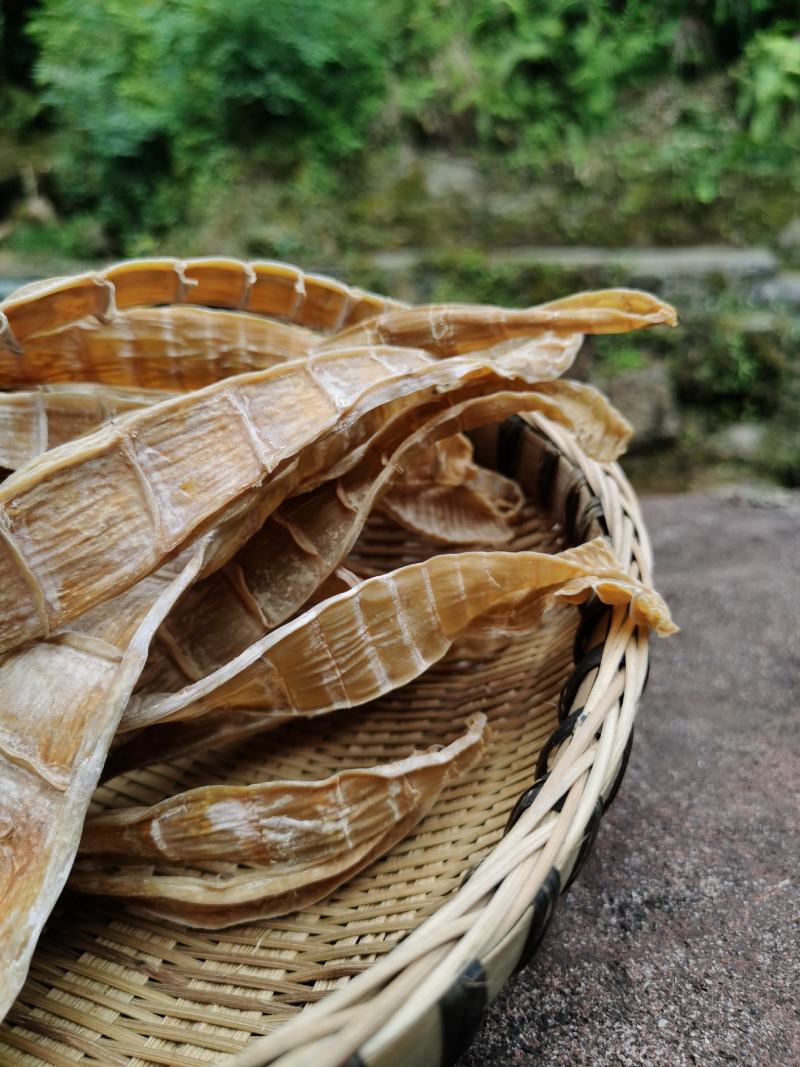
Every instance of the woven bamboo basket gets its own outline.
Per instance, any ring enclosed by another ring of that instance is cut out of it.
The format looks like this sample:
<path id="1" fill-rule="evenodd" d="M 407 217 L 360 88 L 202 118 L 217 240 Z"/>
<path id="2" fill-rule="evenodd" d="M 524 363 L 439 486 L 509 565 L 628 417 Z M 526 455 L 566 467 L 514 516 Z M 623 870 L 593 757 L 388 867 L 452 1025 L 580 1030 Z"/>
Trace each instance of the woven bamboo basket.
<path id="1" fill-rule="evenodd" d="M 104 803 L 148 803 L 200 783 L 324 777 L 347 765 L 367 766 L 405 757 L 417 746 L 453 740 L 466 714 L 482 710 L 489 718 L 493 736 L 482 764 L 445 791 L 425 819 L 391 852 L 320 903 L 285 918 L 205 933 L 141 917 L 123 905 L 64 893 L 38 946 L 27 983 L 0 1031 L 0 1064 L 236 1065 L 435 1065 L 453 1063 L 479 1028 L 486 1007 L 511 973 L 527 965 L 543 940 L 559 898 L 580 870 L 625 771 L 648 664 L 647 633 L 629 621 L 624 610 L 593 603 L 553 609 L 534 633 L 516 638 L 488 662 L 447 659 L 411 684 L 370 705 L 302 723 L 199 757 L 134 772 L 101 786 Z M 651 552 L 635 496 L 618 466 L 589 461 L 567 433 L 538 415 L 514 418 L 474 434 L 477 459 L 518 480 L 528 500 L 516 523 L 513 548 L 552 552 L 605 534 L 629 573 L 650 581 Z M 370 520 L 354 550 L 360 570 L 383 571 L 442 551 L 377 516 Z"/>

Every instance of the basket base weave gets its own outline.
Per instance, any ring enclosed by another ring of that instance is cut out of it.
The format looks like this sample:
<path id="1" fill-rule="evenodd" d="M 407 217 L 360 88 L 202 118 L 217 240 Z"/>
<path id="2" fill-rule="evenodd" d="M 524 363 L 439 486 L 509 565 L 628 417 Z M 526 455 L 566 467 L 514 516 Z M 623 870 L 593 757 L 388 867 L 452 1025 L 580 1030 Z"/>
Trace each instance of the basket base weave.
<path id="1" fill-rule="evenodd" d="M 152 803 L 175 791 L 213 782 L 250 782 L 272 778 L 322 778 L 345 766 L 365 766 L 401 758 L 417 747 L 452 741 L 472 711 L 486 712 L 493 732 L 489 748 L 479 767 L 447 790 L 416 830 L 385 857 L 321 903 L 291 917 L 214 932 L 191 931 L 140 916 L 123 904 L 66 893 L 53 914 L 35 956 L 28 981 L 0 1033 L 0 1063 L 68 1065 L 75 1063 L 184 1065 L 219 1061 L 367 967 L 431 914 L 501 837 L 515 801 L 532 782 L 538 753 L 556 724 L 556 703 L 572 666 L 572 642 L 579 613 L 572 607 L 553 610 L 534 634 L 517 638 L 488 662 L 445 660 L 416 683 L 365 707 L 294 724 L 207 756 L 149 768 L 116 779 L 96 791 L 97 807 Z M 369 524 L 350 562 L 363 573 L 389 569 L 442 550 L 413 539 L 384 519 Z M 554 522 L 529 505 L 521 514 L 512 548 L 554 551 L 563 546 Z M 231 864 L 208 865 L 209 879 L 230 872 Z"/>

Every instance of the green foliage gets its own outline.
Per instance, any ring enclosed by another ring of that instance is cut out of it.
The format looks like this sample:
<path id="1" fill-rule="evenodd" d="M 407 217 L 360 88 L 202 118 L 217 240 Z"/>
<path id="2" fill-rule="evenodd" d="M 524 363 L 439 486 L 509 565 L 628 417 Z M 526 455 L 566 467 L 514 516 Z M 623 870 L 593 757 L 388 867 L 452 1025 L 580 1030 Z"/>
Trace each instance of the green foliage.
<path id="1" fill-rule="evenodd" d="M 338 0 L 15 0 L 0 6 L 0 241 L 14 253 L 37 260 L 88 260 L 124 255 L 213 253 L 295 260 L 412 299 L 492 301 L 515 306 L 543 301 L 566 291 L 625 282 L 608 270 L 544 268 L 535 255 L 492 256 L 487 249 L 542 244 L 609 246 L 768 243 L 797 215 L 800 189 L 800 20 L 796 0 Z M 678 288 L 673 299 L 694 310 L 679 331 L 649 333 L 642 347 L 599 339 L 585 351 L 607 378 L 642 366 L 644 352 L 667 359 L 686 417 L 706 429 L 731 419 L 769 419 L 771 472 L 800 485 L 798 337 L 784 323 L 761 323 L 742 307 L 748 295 L 708 282 L 701 296 Z M 411 246 L 433 250 L 405 274 L 376 265 L 369 253 Z M 475 180 L 447 194 L 448 158 L 463 156 Z M 704 442 L 688 440 L 691 456 Z"/>
<path id="2" fill-rule="evenodd" d="M 34 123 L 43 109 L 43 102 L 34 93 L 10 84 L 0 84 L 0 113 L 2 117 L 3 133 L 16 137 L 24 137 L 25 133 Z"/>
<path id="3" fill-rule="evenodd" d="M 421 148 L 469 154 L 490 174 L 494 185 L 537 182 L 558 190 L 561 202 L 549 204 L 548 233 L 533 219 L 506 235 L 486 229 L 469 234 L 472 241 L 684 242 L 706 234 L 728 238 L 763 212 L 761 227 L 784 224 L 785 205 L 800 189 L 797 153 L 800 53 L 796 0 L 556 0 L 307 0 L 22 0 L 8 7 L 1 54 L 0 99 L 5 128 L 18 139 L 56 132 L 47 191 L 61 213 L 94 213 L 119 253 L 156 248 L 167 234 L 223 233 L 213 219 L 235 217 L 226 196 L 258 209 L 263 202 L 293 221 L 311 219 L 334 251 L 350 244 L 382 244 L 387 230 L 400 242 L 441 243 L 450 221 L 431 218 L 423 176 L 413 171 L 395 185 L 406 206 L 394 210 L 392 192 L 369 166 Z M 244 239 L 249 248 L 280 251 L 304 247 L 279 220 L 269 220 Z M 785 195 L 773 196 L 776 183 L 783 182 Z"/>
<path id="4" fill-rule="evenodd" d="M 2 119 L 2 133 L 6 136 L 22 136 L 33 125 L 43 106 L 41 101 L 31 90 L 28 77 L 33 58 L 33 46 L 24 31 L 24 21 L 29 12 L 29 3 L 25 0 L 7 4 L 5 10 L 0 6 L 0 115 Z"/>
<path id="5" fill-rule="evenodd" d="M 420 134 L 434 141 L 456 142 L 507 152 L 507 161 L 536 169 L 564 145 L 579 153 L 588 135 L 617 126 L 619 103 L 628 89 L 641 90 L 671 71 L 690 79 L 724 69 L 744 52 L 739 85 L 739 113 L 765 130 L 797 99 L 796 76 L 798 40 L 791 35 L 800 28 L 794 4 L 785 0 L 721 0 L 701 6 L 690 0 L 670 0 L 656 5 L 649 0 L 551 0 L 537 3 L 510 0 L 405 0 L 404 32 L 397 51 L 404 56 L 394 95 L 399 112 Z"/>
<path id="6" fill-rule="evenodd" d="M 36 261 L 40 260 L 70 263 L 95 261 L 108 253 L 103 232 L 94 216 L 76 213 L 65 220 L 41 222 L 24 221 L 15 227 L 8 242 L 10 250 L 23 257 Z"/>
<path id="7" fill-rule="evenodd" d="M 674 81 L 660 84 L 652 93 L 640 96 L 623 138 L 606 137 L 606 144 L 596 146 L 586 167 L 586 179 L 590 184 L 601 167 L 616 177 L 620 198 L 613 203 L 614 227 L 624 227 L 626 217 L 636 218 L 653 227 L 647 239 L 654 243 L 693 243 L 707 234 L 730 241 L 759 239 L 789 221 L 779 215 L 800 191 L 800 157 L 791 138 L 776 137 L 770 144 L 757 144 L 741 126 L 729 104 L 731 85 L 725 75 L 715 75 L 689 87 Z M 756 220 L 756 232 L 745 231 Z"/>
<path id="8" fill-rule="evenodd" d="M 747 122 L 750 133 L 757 144 L 764 145 L 779 137 L 796 136 L 800 129 L 800 35 L 789 36 L 787 26 L 786 33 L 764 31 L 756 35 L 748 45 L 738 74 L 739 90 L 736 110 Z"/>
<path id="9" fill-rule="evenodd" d="M 520 0 L 411 0 L 405 22 L 406 30 L 401 49 L 406 60 L 396 93 L 401 112 L 429 138 L 462 141 L 510 151 L 516 161 L 530 164 L 560 141 L 576 137 L 606 121 L 613 111 L 618 91 L 639 78 L 652 76 L 670 46 L 671 22 L 654 18 L 649 5 L 640 1 L 619 6 L 590 0 L 558 0 L 533 4 Z"/>
<path id="10" fill-rule="evenodd" d="M 363 145 L 387 79 L 381 20 L 367 0 L 341 0 L 332 6 L 311 0 L 202 0 L 89 0 L 79 5 L 72 0 L 45 0 L 30 22 L 30 33 L 40 49 L 35 75 L 63 138 L 58 172 L 62 194 L 74 206 L 96 205 L 111 230 L 153 230 L 176 224 L 189 213 L 196 191 L 192 185 L 204 171 L 225 169 L 239 153 L 284 166 L 314 154 L 334 164 Z"/>
<path id="11" fill-rule="evenodd" d="M 616 337 L 613 344 L 602 344 L 603 339 L 596 338 L 594 347 L 597 358 L 599 371 L 605 378 L 613 378 L 629 372 L 641 370 L 647 366 L 647 358 L 640 348 Z"/>
<path id="12" fill-rule="evenodd" d="M 723 423 L 728 420 L 773 417 L 779 412 L 786 392 L 796 380 L 797 374 L 788 355 L 796 348 L 791 323 L 764 313 L 735 312 L 693 319 L 671 337 L 670 363 L 680 397 L 685 404 L 703 407 L 709 416 L 714 415 Z"/>

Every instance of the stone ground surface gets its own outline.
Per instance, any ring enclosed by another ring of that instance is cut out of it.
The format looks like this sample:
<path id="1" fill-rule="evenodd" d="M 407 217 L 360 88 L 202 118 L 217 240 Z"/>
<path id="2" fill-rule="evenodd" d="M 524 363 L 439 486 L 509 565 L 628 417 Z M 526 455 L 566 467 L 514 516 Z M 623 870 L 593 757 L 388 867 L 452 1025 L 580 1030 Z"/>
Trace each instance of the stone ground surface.
<path id="1" fill-rule="evenodd" d="M 657 559 L 656 581 L 683 632 L 653 647 L 651 680 L 641 708 L 629 770 L 617 800 L 602 823 L 596 847 L 569 894 L 563 898 L 545 944 L 530 968 L 508 982 L 459 1067 L 507 1065 L 670 1065 L 699 1064 L 800 1065 L 800 847 L 798 791 L 800 772 L 800 506 L 787 495 L 781 502 L 689 496 L 649 498 L 644 505 Z"/>

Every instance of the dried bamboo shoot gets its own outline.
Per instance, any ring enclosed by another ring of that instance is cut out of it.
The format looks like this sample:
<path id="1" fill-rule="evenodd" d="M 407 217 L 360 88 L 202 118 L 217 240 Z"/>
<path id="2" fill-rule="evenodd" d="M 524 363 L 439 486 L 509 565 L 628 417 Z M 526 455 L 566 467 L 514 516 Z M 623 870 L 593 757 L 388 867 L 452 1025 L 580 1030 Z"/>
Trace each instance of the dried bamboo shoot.
<path id="1" fill-rule="evenodd" d="M 71 885 L 86 892 L 127 896 L 149 913 L 208 928 L 284 914 L 316 902 L 388 850 L 417 824 L 431 808 L 445 786 L 477 763 L 487 742 L 486 716 L 477 713 L 467 724 L 467 731 L 449 746 L 430 749 L 384 766 L 347 770 L 321 782 L 274 782 L 241 787 L 214 786 L 198 788 L 170 798 L 153 807 L 116 810 L 88 820 L 80 850 L 87 855 L 73 869 Z M 176 863 L 189 865 L 226 859 L 248 866 L 244 871 L 210 882 L 198 874 L 173 872 Z M 170 866 L 168 874 L 129 865 L 129 859 Z M 125 862 L 115 870 L 108 870 L 108 861 L 115 857 Z"/>
<path id="2" fill-rule="evenodd" d="M 362 448 L 385 420 L 420 403 L 429 395 L 443 396 L 460 390 L 489 391 L 501 382 L 530 382 L 557 375 L 574 354 L 575 345 L 543 344 L 539 359 L 488 364 L 477 356 L 431 364 L 427 355 L 406 349 L 333 354 L 234 378 L 127 415 L 123 421 L 52 450 L 15 473 L 0 488 L 0 651 L 48 632 L 143 578 L 211 524 L 238 523 L 241 514 L 250 509 L 254 529 L 292 491 L 338 462 L 356 463 Z M 253 507 L 258 488 L 269 477 L 272 491 L 260 509 Z M 371 369 L 375 385 L 363 387 Z M 292 459 L 302 449 L 303 463 Z"/>
<path id="3" fill-rule="evenodd" d="M 68 389 L 43 389 L 27 392 L 0 393 L 0 467 L 15 470 L 53 448 L 92 432 L 114 417 L 168 399 L 170 394 L 160 391 L 145 392 L 138 390 L 114 389 L 102 386 L 92 389 L 75 384 Z"/>
<path id="4" fill-rule="evenodd" d="M 391 310 L 335 335 L 320 346 L 319 351 L 330 351 L 363 344 L 388 344 L 423 348 L 444 357 L 482 350 L 502 342 L 534 336 L 545 331 L 590 334 L 621 333 L 656 325 L 676 325 L 677 319 L 673 308 L 649 294 L 637 290 L 611 289 L 576 294 L 567 298 L 527 309 L 511 309 L 473 305 L 433 305 Z"/>
<path id="5" fill-rule="evenodd" d="M 302 358 L 321 340 L 319 335 L 305 328 L 249 314 L 188 306 L 172 306 L 156 308 L 135 308 L 117 314 L 109 324 L 86 320 L 37 334 L 28 339 L 21 354 L 0 346 L 0 388 L 17 388 L 56 382 L 88 381 L 112 385 L 166 389 L 175 393 L 203 387 L 227 376 L 259 370 L 281 362 Z"/>
<path id="6" fill-rule="evenodd" d="M 150 638 L 176 598 L 197 575 L 206 545 L 202 541 L 197 547 L 126 592 L 115 601 L 88 614 L 76 626 L 7 654 L 0 663 L 0 861 L 0 959 L 0 1019 L 6 1013 L 24 979 L 38 935 L 65 881 L 77 849 L 84 817 L 124 706 L 144 664 Z"/>
<path id="7" fill-rule="evenodd" d="M 111 323 L 119 310 L 160 305 L 197 305 L 241 311 L 279 319 L 313 330 L 332 333 L 393 308 L 404 307 L 398 302 L 349 286 L 322 275 L 310 274 L 288 264 L 267 261 L 250 263 L 213 257 L 190 260 L 160 259 L 129 260 L 100 271 L 69 278 L 55 278 L 22 287 L 0 304 L 0 346 L 19 356 L 32 337 L 88 319 Z"/>
<path id="8" fill-rule="evenodd" d="M 377 505 L 399 525 L 437 544 L 473 544 L 498 545 L 507 542 L 512 536 L 511 521 L 519 512 L 524 499 L 518 484 L 496 472 L 479 468 L 473 461 L 473 445 L 462 433 L 439 441 L 418 453 L 413 460 L 405 459 L 393 484 Z"/>
<path id="9" fill-rule="evenodd" d="M 447 654 L 480 654 L 512 631 L 532 627 L 550 605 L 596 594 L 603 602 L 626 605 L 632 620 L 667 634 L 674 626 L 657 594 L 626 575 L 601 540 L 561 554 L 470 552 L 437 557 L 361 581 L 340 567 L 371 510 L 380 504 L 408 527 L 452 543 L 460 538 L 501 543 L 522 500 L 512 482 L 476 467 L 460 431 L 517 411 L 539 411 L 574 431 L 584 451 L 602 460 L 614 458 L 627 441 L 629 426 L 592 389 L 556 379 L 569 366 L 586 332 L 614 332 L 674 321 L 674 310 L 646 294 L 623 290 L 581 294 L 524 311 L 458 306 L 410 308 L 283 264 L 156 260 L 130 261 L 97 273 L 25 287 L 0 304 L 0 386 L 89 378 L 95 386 L 0 396 L 0 462 L 19 468 L 0 488 L 0 926 L 0 951 L 9 962 L 0 980 L 0 1015 L 22 982 L 36 939 L 72 863 L 90 797 L 115 734 L 121 739 L 108 768 L 167 740 L 158 753 L 223 740 L 288 720 L 361 704 L 408 683 Z M 485 719 L 478 717 L 458 742 L 381 769 L 346 771 L 324 782 L 200 788 L 150 808 L 107 813 L 90 822 L 74 884 L 89 891 L 130 896 L 151 913 L 206 927 L 282 913 L 318 899 L 386 851 L 422 817 L 449 778 L 474 763 L 484 746 Z M 227 876 L 210 881 L 200 869 L 224 856 L 233 861 Z M 203 388 L 151 404 L 150 387 L 181 390 Z"/>
<path id="10" fill-rule="evenodd" d="M 0 665 L 0 690 L 5 696 L 0 730 L 4 739 L 0 796 L 11 814 L 2 813 L 3 826 L 25 825 L 21 812 L 33 803 L 18 782 L 21 754 L 29 750 L 26 766 L 35 767 L 36 803 L 48 820 L 31 837 L 37 844 L 36 863 L 32 862 L 28 845 L 12 837 L 4 841 L 6 867 L 13 873 L 14 896 L 5 918 L 9 926 L 2 932 L 15 963 L 8 976 L 11 984 L 20 982 L 34 941 L 61 883 L 52 871 L 62 872 L 69 864 L 75 836 L 119 716 L 144 662 L 149 637 L 170 605 L 162 598 L 146 617 L 147 628 L 133 635 L 130 646 L 124 646 L 138 617 L 134 607 L 154 584 L 159 587 L 159 574 L 125 591 L 116 602 L 96 606 L 65 630 L 8 654 Z M 70 805 L 59 807 L 58 818 L 41 798 L 42 790 L 54 789 L 51 762 L 36 756 L 45 738 L 53 741 L 61 765 L 52 763 L 64 782 L 73 773 L 77 780 Z M 471 389 L 486 406 L 494 401 L 480 396 L 488 382 L 493 389 L 507 381 L 495 368 L 487 374 L 468 361 L 465 377 L 467 398 Z M 57 743 L 62 734 L 49 726 L 52 688 L 59 688 L 59 721 L 72 739 L 72 747 Z M 62 661 L 77 643 L 77 652 L 96 658 L 83 663 L 79 672 Z M 202 565 L 203 554 L 211 553 L 214 538 L 193 559 L 191 574 L 184 572 L 186 584 Z M 452 397 L 435 389 L 429 402 L 435 411 L 451 402 Z M 92 759 L 81 764 L 86 773 L 78 777 L 72 754 L 82 754 L 88 744 Z M 309 468 L 315 471 L 324 458 L 313 443 L 307 448 L 317 459 Z M 121 656 L 129 669 L 119 676 L 112 665 Z M 23 916 L 26 900 L 35 913 L 29 920 Z M 398 433 L 399 419 L 397 415 L 390 431 Z M 451 430 L 461 428 L 455 412 Z M 117 639 L 121 645 L 112 653 L 108 647 Z M 557 390 L 563 390 L 567 383 L 549 383 Z M 27 680 L 32 672 L 38 681 L 34 686 Z M 56 663 L 57 681 L 48 666 Z M 301 463 L 289 469 L 306 470 Z M 58 836 L 57 844 L 45 832 Z M 405 352 L 404 366 L 412 354 Z M 540 388 L 535 381 L 528 389 Z M 222 529 L 214 537 L 226 536 Z"/>
<path id="11" fill-rule="evenodd" d="M 480 714 L 470 726 L 468 733 L 448 748 L 414 755 L 402 761 L 369 769 L 345 770 L 323 781 L 277 781 L 244 786 L 204 786 L 180 793 L 149 808 L 119 808 L 87 818 L 78 853 L 111 856 L 117 859 L 191 863 L 230 859 L 240 862 L 274 865 L 275 872 L 304 867 L 335 856 L 375 834 L 403 815 L 415 795 L 410 783 L 419 784 L 430 771 L 439 781 L 449 773 L 459 774 L 464 756 L 468 765 L 485 741 L 486 717 Z M 404 794 L 404 810 L 392 807 L 400 792 Z M 285 831 L 289 825 L 297 825 L 297 837 Z"/>
<path id="12" fill-rule="evenodd" d="M 411 681 L 447 653 L 454 640 L 481 617 L 512 600 L 516 610 L 526 609 L 525 624 L 529 625 L 556 599 L 580 602 L 594 592 L 604 603 L 627 604 L 632 619 L 665 635 L 675 631 L 666 606 L 657 594 L 622 571 L 608 547 L 600 539 L 559 554 L 483 552 L 439 556 L 371 579 L 315 607 L 263 638 L 222 668 L 176 694 L 136 696 L 126 710 L 119 728 L 123 730 L 200 715 L 218 708 L 264 709 L 265 723 L 276 724 L 298 716 L 310 716 L 362 704 Z"/>
<path id="13" fill-rule="evenodd" d="M 317 587 L 348 554 L 373 507 L 406 463 L 429 451 L 431 440 L 526 410 L 540 410 L 576 431 L 580 440 L 599 447 L 603 455 L 616 452 L 626 433 L 620 416 L 588 386 L 562 381 L 530 385 L 527 391 L 505 392 L 470 399 L 431 416 L 432 403 L 391 422 L 375 437 L 360 463 L 340 478 L 283 504 L 241 550 L 226 571 L 211 576 L 189 589 L 159 631 L 158 643 L 166 654 L 167 677 L 183 676 L 180 684 L 197 680 L 218 668 L 302 608 Z M 160 681 L 159 671 L 147 678 L 147 689 L 153 689 Z"/>

